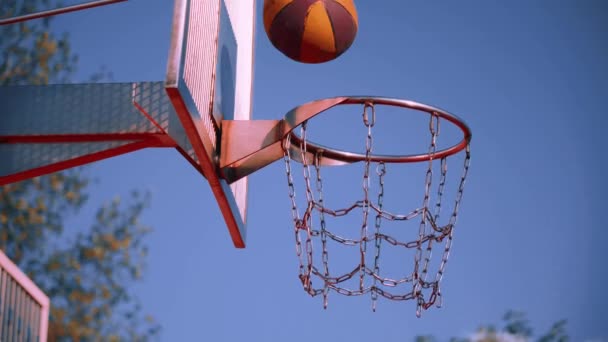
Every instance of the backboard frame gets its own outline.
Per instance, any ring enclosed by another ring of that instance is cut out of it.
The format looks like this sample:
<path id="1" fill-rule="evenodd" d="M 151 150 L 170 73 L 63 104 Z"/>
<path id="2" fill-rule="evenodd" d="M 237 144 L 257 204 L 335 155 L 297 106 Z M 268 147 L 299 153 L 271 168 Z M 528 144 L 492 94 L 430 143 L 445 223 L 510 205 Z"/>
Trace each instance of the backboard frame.
<path id="1" fill-rule="evenodd" d="M 235 0 L 215 0 L 202 3 L 189 0 L 176 0 L 175 4 L 165 87 L 168 96 L 191 144 L 201 172 L 207 180 L 216 199 L 227 226 L 235 247 L 244 249 L 245 245 L 248 180 L 245 178 L 231 184 L 221 177 L 219 170 L 222 130 L 222 120 L 233 119 L 247 120 L 251 119 L 251 104 L 253 72 L 253 53 L 255 4 L 255 0 L 247 0 L 244 6 L 242 0 L 237 5 L 227 2 Z M 251 16 L 250 25 L 230 17 L 230 9 L 236 17 L 246 4 L 251 5 L 250 13 L 244 11 L 244 16 Z M 225 79 L 233 92 L 230 97 L 223 93 Z M 193 16 L 209 18 L 203 24 L 189 20 Z M 241 99 L 248 103 L 237 103 Z"/>

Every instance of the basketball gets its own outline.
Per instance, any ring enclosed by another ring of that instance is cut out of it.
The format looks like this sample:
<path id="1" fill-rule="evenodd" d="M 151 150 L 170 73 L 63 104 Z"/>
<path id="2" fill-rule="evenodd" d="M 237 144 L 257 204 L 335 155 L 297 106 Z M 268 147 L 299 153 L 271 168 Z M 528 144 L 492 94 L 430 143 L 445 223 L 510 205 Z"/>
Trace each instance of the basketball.
<path id="1" fill-rule="evenodd" d="M 306 63 L 322 63 L 335 59 L 344 53 L 352 44 L 356 36 L 358 25 L 358 19 L 356 9 L 353 0 L 264 0 L 264 22 L 265 30 L 269 39 L 276 48 L 288 57 L 296 61 Z"/>

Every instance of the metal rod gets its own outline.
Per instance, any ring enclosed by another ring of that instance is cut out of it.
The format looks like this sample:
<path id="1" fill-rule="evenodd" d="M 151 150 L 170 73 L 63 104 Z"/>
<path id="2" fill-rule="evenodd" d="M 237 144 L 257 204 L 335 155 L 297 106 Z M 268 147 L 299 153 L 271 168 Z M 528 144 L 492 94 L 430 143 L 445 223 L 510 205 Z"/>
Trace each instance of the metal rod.
<path id="1" fill-rule="evenodd" d="M 15 17 L 3 19 L 0 19 L 0 26 L 5 25 L 36 19 L 57 15 L 81 10 L 107 5 L 120 2 L 129 1 L 127 0 L 96 0 L 85 3 L 69 6 L 38 12 Z"/>

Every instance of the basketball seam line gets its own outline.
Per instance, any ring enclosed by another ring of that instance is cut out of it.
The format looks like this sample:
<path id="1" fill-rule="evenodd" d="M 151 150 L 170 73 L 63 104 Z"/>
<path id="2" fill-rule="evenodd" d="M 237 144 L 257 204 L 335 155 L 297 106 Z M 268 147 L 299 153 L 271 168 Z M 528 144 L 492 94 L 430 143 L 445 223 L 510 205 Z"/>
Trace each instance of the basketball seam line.
<path id="1" fill-rule="evenodd" d="M 332 2 L 343 8 L 346 12 L 350 14 L 351 16 L 352 21 L 356 28 L 358 29 L 358 23 L 352 15 L 352 14 L 347 7 L 346 7 L 341 3 L 337 1 L 333 0 L 332 1 Z"/>
<path id="2" fill-rule="evenodd" d="M 333 38 L 334 52 L 335 50 L 334 55 L 337 55 L 338 51 L 338 40 L 336 36 L 336 31 L 334 23 L 330 14 L 324 2 L 323 1 L 323 6 L 325 10 L 325 14 L 326 14 L 331 26 Z M 343 7 L 348 13 L 348 9 L 347 11 L 346 8 L 341 5 L 339 6 Z M 334 3 L 338 3 L 335 0 Z"/>
<path id="3" fill-rule="evenodd" d="M 292 6 L 293 2 L 290 2 L 281 8 L 273 17 L 269 26 L 269 34 L 272 30 L 272 27 L 274 24 L 275 19 L 283 12 L 289 7 Z"/>
<path id="4" fill-rule="evenodd" d="M 270 32 L 272 32 L 272 29 L 275 24 L 275 18 L 276 18 L 280 15 L 289 7 L 293 5 L 293 1 L 292 1 L 281 8 L 273 17 L 269 26 L 268 34 L 270 35 Z M 274 43 L 273 44 L 274 46 Z M 299 58 L 299 55 L 298 56 Z"/>
<path id="5" fill-rule="evenodd" d="M 306 29 L 307 21 L 311 11 L 315 3 L 311 3 L 313 4 L 309 4 L 307 8 L 306 13 L 303 19 L 303 27 L 302 36 L 304 36 Z M 302 54 L 303 48 L 302 50 L 302 45 L 303 37 L 299 45 L 298 54 L 298 58 L 302 60 Z M 326 14 L 327 12 L 323 2 L 321 0 L 321 5 L 324 7 Z"/>

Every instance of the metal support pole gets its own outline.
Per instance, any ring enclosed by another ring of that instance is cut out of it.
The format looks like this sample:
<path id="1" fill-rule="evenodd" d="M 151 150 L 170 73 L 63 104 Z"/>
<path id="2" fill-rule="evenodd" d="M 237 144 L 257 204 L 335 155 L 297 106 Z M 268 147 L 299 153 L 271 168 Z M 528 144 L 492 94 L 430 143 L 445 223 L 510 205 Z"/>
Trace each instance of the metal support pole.
<path id="1" fill-rule="evenodd" d="M 90 2 L 48 10 L 4 19 L 0 19 L 0 26 L 22 22 L 30 20 L 42 18 L 66 13 L 73 12 L 96 7 L 112 4 L 120 2 L 129 1 L 127 0 L 97 0 Z"/>

